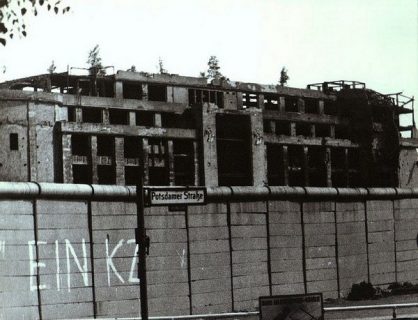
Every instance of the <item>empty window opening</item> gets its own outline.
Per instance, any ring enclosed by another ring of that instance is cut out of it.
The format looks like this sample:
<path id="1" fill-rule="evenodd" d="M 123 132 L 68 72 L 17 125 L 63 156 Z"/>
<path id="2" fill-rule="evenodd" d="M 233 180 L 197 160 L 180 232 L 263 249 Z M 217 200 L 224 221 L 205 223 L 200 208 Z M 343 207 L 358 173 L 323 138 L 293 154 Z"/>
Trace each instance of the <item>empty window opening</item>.
<path id="1" fill-rule="evenodd" d="M 361 173 L 360 168 L 361 163 L 360 158 L 360 153 L 359 149 L 349 148 L 348 151 L 348 186 L 351 187 L 361 187 L 362 185 L 362 181 L 360 173 Z"/>
<path id="2" fill-rule="evenodd" d="M 161 121 L 162 127 L 167 128 L 183 128 L 185 129 L 190 128 L 194 128 L 195 124 L 193 116 L 191 110 L 186 110 L 183 114 L 169 113 L 161 113 Z"/>
<path id="3" fill-rule="evenodd" d="M 319 105 L 318 100 L 309 98 L 307 98 L 303 101 L 305 101 L 305 113 L 316 114 L 320 113 L 319 112 Z"/>
<path id="4" fill-rule="evenodd" d="M 113 80 L 109 80 L 99 79 L 97 81 L 97 90 L 98 96 L 103 97 L 114 97 L 114 84 Z"/>
<path id="5" fill-rule="evenodd" d="M 224 96 L 223 92 L 219 91 L 217 91 L 216 94 L 216 102 L 215 102 L 218 107 L 220 108 L 224 108 Z"/>
<path id="6" fill-rule="evenodd" d="M 383 106 L 379 105 L 374 105 L 372 106 L 373 122 L 382 123 L 391 119 L 392 118 L 392 114 L 391 110 Z"/>
<path id="7" fill-rule="evenodd" d="M 138 137 L 125 137 L 124 142 L 124 157 L 127 158 L 139 158 L 141 154 L 141 139 Z"/>
<path id="8" fill-rule="evenodd" d="M 214 91 L 209 91 L 209 100 L 211 103 L 215 103 L 216 105 L 216 92 Z"/>
<path id="9" fill-rule="evenodd" d="M 281 135 L 290 136 L 291 135 L 290 124 L 289 122 L 283 121 L 276 121 L 276 133 L 277 135 Z"/>
<path id="10" fill-rule="evenodd" d="M 69 108 L 67 108 L 68 120 L 70 122 L 75 122 L 76 120 L 76 108 L 67 107 Z"/>
<path id="11" fill-rule="evenodd" d="M 152 112 L 140 111 L 136 111 L 135 113 L 135 117 L 136 125 L 139 126 L 143 126 L 150 127 L 154 126 L 154 113 Z"/>
<path id="12" fill-rule="evenodd" d="M 209 91 L 203 90 L 202 93 L 202 98 L 203 102 L 210 102 L 210 95 Z"/>
<path id="13" fill-rule="evenodd" d="M 356 171 L 351 171 L 350 169 L 348 176 L 348 186 L 351 187 L 361 187 L 362 185 L 361 179 L 360 172 Z"/>
<path id="14" fill-rule="evenodd" d="M 219 185 L 224 186 L 228 185 L 233 186 L 239 186 L 252 185 L 252 173 L 251 150 L 251 141 L 250 118 L 244 115 L 236 115 L 216 114 L 217 145 L 218 175 L 219 181 Z"/>
<path id="15" fill-rule="evenodd" d="M 16 133 L 10 133 L 9 138 L 10 150 L 17 150 L 19 149 L 18 140 L 18 134 Z"/>
<path id="16" fill-rule="evenodd" d="M 87 165 L 72 165 L 73 171 L 73 182 L 77 184 L 90 184 L 92 183 L 92 179 L 91 167 Z"/>
<path id="17" fill-rule="evenodd" d="M 142 89 L 142 85 L 141 83 L 127 82 L 123 82 L 123 98 L 128 99 L 142 99 L 143 93 Z"/>
<path id="18" fill-rule="evenodd" d="M 306 137 L 310 137 L 312 136 L 311 125 L 308 123 L 298 122 L 300 123 L 296 123 L 296 135 L 298 135 Z"/>
<path id="19" fill-rule="evenodd" d="M 190 106 L 198 104 L 201 104 L 205 102 L 209 102 L 214 104 L 218 106 L 219 108 L 223 108 L 224 106 L 224 101 L 223 92 L 221 91 L 211 91 L 195 89 L 190 89 L 188 90 L 189 96 L 189 104 Z"/>
<path id="20" fill-rule="evenodd" d="M 309 181 L 309 186 L 325 187 L 327 184 L 325 156 L 325 149 L 320 147 L 308 147 L 308 159 Z"/>
<path id="21" fill-rule="evenodd" d="M 196 89 L 189 89 L 188 92 L 188 96 L 189 106 L 192 106 L 198 104 L 196 93 Z"/>
<path id="22" fill-rule="evenodd" d="M 90 123 L 101 123 L 102 121 L 102 110 L 98 108 L 82 108 L 82 116 L 83 122 Z"/>
<path id="23" fill-rule="evenodd" d="M 110 124 L 119 125 L 128 125 L 129 113 L 129 112 L 125 110 L 113 109 L 109 109 L 109 120 Z"/>
<path id="24" fill-rule="evenodd" d="M 348 163 L 349 169 L 359 170 L 360 168 L 360 153 L 358 149 L 350 149 L 352 148 L 348 149 Z"/>
<path id="25" fill-rule="evenodd" d="M 167 152 L 166 141 L 159 139 L 148 139 L 149 146 L 148 151 L 148 157 L 149 177 L 150 185 L 169 185 L 169 180 L 167 158 Z"/>
<path id="26" fill-rule="evenodd" d="M 345 149 L 341 148 L 335 148 L 331 149 L 331 164 L 332 174 L 331 172 L 332 186 L 335 187 L 347 187 L 347 173 L 348 173 L 346 169 L 346 158 Z"/>
<path id="27" fill-rule="evenodd" d="M 279 110 L 279 101 L 280 97 L 278 95 L 274 94 L 269 94 L 265 93 L 264 96 L 264 106 L 265 110 Z"/>
<path id="28" fill-rule="evenodd" d="M 285 111 L 288 112 L 297 112 L 299 111 L 298 106 L 298 98 L 296 97 L 285 97 Z"/>
<path id="29" fill-rule="evenodd" d="M 73 155 L 86 156 L 90 155 L 90 143 L 89 138 L 88 136 L 73 134 L 71 137 L 71 143 L 72 153 Z"/>
<path id="30" fill-rule="evenodd" d="M 268 133 L 275 133 L 276 122 L 273 120 L 263 120 L 263 132 Z"/>
<path id="31" fill-rule="evenodd" d="M 139 180 L 141 171 L 140 172 L 141 167 L 137 166 L 125 166 L 125 184 L 128 185 L 137 185 L 137 184 Z"/>
<path id="32" fill-rule="evenodd" d="M 340 125 L 337 125 L 335 128 L 335 138 L 340 139 L 350 139 L 350 132 L 349 127 Z"/>
<path id="33" fill-rule="evenodd" d="M 174 140 L 173 143 L 174 170 L 175 178 L 175 185 L 189 186 L 194 184 L 194 152 L 193 141 L 187 140 Z"/>
<path id="34" fill-rule="evenodd" d="M 283 151 L 283 147 L 279 145 L 267 144 L 266 149 L 267 147 L 267 176 L 269 185 L 274 186 L 284 185 L 284 164 Z"/>
<path id="35" fill-rule="evenodd" d="M 202 104 L 203 102 L 202 90 L 196 90 L 196 100 L 197 104 Z"/>
<path id="36" fill-rule="evenodd" d="M 316 124 L 315 127 L 315 136 L 318 137 L 330 137 L 330 125 L 324 124 Z"/>
<path id="37" fill-rule="evenodd" d="M 114 157 L 114 137 L 110 136 L 106 136 L 102 135 L 104 136 L 97 136 L 97 155 L 100 156 Z"/>
<path id="38" fill-rule="evenodd" d="M 166 101 L 167 99 L 167 86 L 163 85 L 153 85 L 149 84 L 148 87 L 148 100 L 153 101 Z"/>
<path id="39" fill-rule="evenodd" d="M 304 153 L 303 146 L 288 146 L 288 152 L 289 186 L 305 186 L 304 167 Z"/>
<path id="40" fill-rule="evenodd" d="M 384 187 L 393 186 L 395 185 L 396 177 L 393 169 L 387 166 L 382 165 L 377 168 L 376 169 L 374 181 L 374 186 L 379 187 Z"/>
<path id="41" fill-rule="evenodd" d="M 182 117 L 180 114 L 170 113 L 161 113 L 161 119 L 162 127 L 171 128 L 181 128 L 184 126 Z"/>
<path id="42" fill-rule="evenodd" d="M 325 100 L 324 105 L 324 114 L 336 116 L 338 112 L 336 102 L 332 100 Z"/>
<path id="43" fill-rule="evenodd" d="M 252 107 L 258 108 L 258 95 L 254 93 L 245 93 L 245 92 L 242 94 L 243 108 L 244 109 Z"/>
<path id="44" fill-rule="evenodd" d="M 114 166 L 100 165 L 97 166 L 98 183 L 101 184 L 115 184 L 116 182 L 116 171 Z"/>
<path id="45" fill-rule="evenodd" d="M 88 79 L 78 79 L 77 82 L 77 90 L 76 94 L 80 95 L 84 95 L 89 96 L 91 92 L 91 87 L 90 80 Z"/>
<path id="46" fill-rule="evenodd" d="M 331 166 L 333 170 L 338 170 L 345 169 L 346 158 L 345 155 L 345 149 L 341 148 L 335 148 L 331 149 Z"/>

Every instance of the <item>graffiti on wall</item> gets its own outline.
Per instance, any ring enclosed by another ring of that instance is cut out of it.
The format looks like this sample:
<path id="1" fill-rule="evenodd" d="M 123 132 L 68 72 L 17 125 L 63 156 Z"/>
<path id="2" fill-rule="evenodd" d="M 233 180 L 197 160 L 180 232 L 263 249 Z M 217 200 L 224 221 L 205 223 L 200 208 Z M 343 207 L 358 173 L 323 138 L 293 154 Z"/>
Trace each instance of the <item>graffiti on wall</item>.
<path id="1" fill-rule="evenodd" d="M 27 242 L 28 252 L 29 284 L 30 291 L 49 289 L 55 288 L 58 291 L 65 289 L 71 291 L 72 277 L 78 276 L 77 273 L 81 275 L 83 285 L 87 287 L 91 285 L 91 274 L 89 273 L 88 266 L 89 259 L 87 255 L 88 249 L 84 237 L 79 245 L 74 244 L 67 239 L 60 241 L 56 240 L 52 243 L 54 247 L 54 259 L 47 259 L 37 258 L 37 252 L 41 247 L 51 243 L 40 240 L 37 241 L 33 240 Z M 104 258 L 97 261 L 104 261 L 106 268 L 108 286 L 111 286 L 115 278 L 120 283 L 140 283 L 137 276 L 138 250 L 138 246 L 135 242 L 135 239 L 121 239 L 115 244 L 110 244 L 108 239 L 105 239 L 105 253 Z M 125 246 L 130 246 L 132 250 L 129 258 L 130 262 L 130 269 L 127 276 L 123 277 L 121 273 L 117 268 L 114 260 L 117 256 L 118 252 Z M 54 270 L 55 274 L 55 279 L 54 283 L 37 283 L 36 276 L 41 270 L 46 268 Z M 0 241 L 0 257 L 4 257 L 5 253 L 5 241 Z"/>

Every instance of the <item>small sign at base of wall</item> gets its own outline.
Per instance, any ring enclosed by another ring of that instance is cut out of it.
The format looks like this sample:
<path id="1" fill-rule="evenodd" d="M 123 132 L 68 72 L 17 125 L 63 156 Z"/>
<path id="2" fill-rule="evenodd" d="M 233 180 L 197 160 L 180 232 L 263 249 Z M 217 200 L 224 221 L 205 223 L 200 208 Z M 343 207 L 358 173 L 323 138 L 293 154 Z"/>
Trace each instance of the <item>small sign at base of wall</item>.
<path id="1" fill-rule="evenodd" d="M 158 206 L 181 205 L 201 205 L 206 203 L 206 188 L 202 187 L 177 187 L 173 188 L 169 187 L 145 187 L 145 206 Z"/>
<path id="2" fill-rule="evenodd" d="M 322 293 L 310 293 L 312 294 L 290 295 L 269 296 L 259 297 L 260 320 L 323 320 L 323 304 Z"/>

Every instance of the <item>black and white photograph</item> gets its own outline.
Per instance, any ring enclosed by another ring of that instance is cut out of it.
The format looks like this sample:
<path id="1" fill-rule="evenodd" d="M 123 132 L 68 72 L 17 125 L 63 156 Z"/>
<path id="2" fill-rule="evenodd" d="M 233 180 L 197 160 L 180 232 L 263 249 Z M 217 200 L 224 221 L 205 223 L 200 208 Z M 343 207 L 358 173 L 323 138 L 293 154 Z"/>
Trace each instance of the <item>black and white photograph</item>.
<path id="1" fill-rule="evenodd" d="M 418 319 L 418 134 L 416 116 L 418 89 L 418 0 L 0 0 L 0 320 L 64 319 L 245 320 Z"/>

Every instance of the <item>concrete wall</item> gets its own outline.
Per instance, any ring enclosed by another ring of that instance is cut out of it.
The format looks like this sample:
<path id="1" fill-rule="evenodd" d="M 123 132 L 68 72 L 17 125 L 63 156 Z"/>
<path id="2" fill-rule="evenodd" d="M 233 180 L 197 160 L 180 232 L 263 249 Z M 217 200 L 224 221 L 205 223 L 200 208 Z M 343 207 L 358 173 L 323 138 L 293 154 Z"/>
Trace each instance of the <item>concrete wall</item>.
<path id="1" fill-rule="evenodd" d="M 0 114 L 0 146 L 0 179 L 4 181 L 27 181 L 29 173 L 28 152 L 27 148 L 28 144 L 28 136 L 27 103 L 20 101 L 3 102 Z M 10 145 L 9 136 L 13 133 L 18 134 L 18 150 L 10 150 Z"/>
<path id="2" fill-rule="evenodd" d="M 33 181 L 54 182 L 54 151 L 53 132 L 56 119 L 63 119 L 62 111 L 54 101 L 44 102 L 16 100 L 17 101 L 2 101 L 0 111 L 0 181 Z M 17 134 L 18 138 L 18 146 L 17 150 L 11 150 L 10 143 L 10 134 Z"/>
<path id="3" fill-rule="evenodd" d="M 148 294 L 150 315 L 174 315 L 256 310 L 260 295 L 323 292 L 325 298 L 345 297 L 353 284 L 364 280 L 383 287 L 395 281 L 418 283 L 418 250 L 417 245 L 418 199 L 394 197 L 390 200 L 378 195 L 375 200 L 369 195 L 363 199 L 345 198 L 337 195 L 328 199 L 307 197 L 290 199 L 258 199 L 249 192 L 245 202 L 235 195 L 226 200 L 221 193 L 211 195 L 211 201 L 206 205 L 174 208 L 160 207 L 147 208 L 145 214 L 147 232 L 151 239 L 150 254 L 147 259 Z M 13 192 L 1 192 L 4 183 L 0 184 L 0 296 L 0 318 L 36 318 L 41 314 L 43 319 L 74 318 L 87 317 L 138 316 L 140 312 L 135 236 L 136 218 L 136 206 L 128 188 L 120 187 L 129 194 L 125 198 L 104 188 L 72 185 L 73 190 L 86 190 L 92 194 L 72 199 L 65 186 L 49 185 L 49 197 L 43 197 L 44 184 L 33 192 L 26 187 Z"/>
<path id="4" fill-rule="evenodd" d="M 418 185 L 417 164 L 417 152 L 415 148 L 401 148 L 399 154 L 399 168 L 398 172 L 399 176 L 399 186 L 407 188 L 410 187 L 414 187 Z"/>

